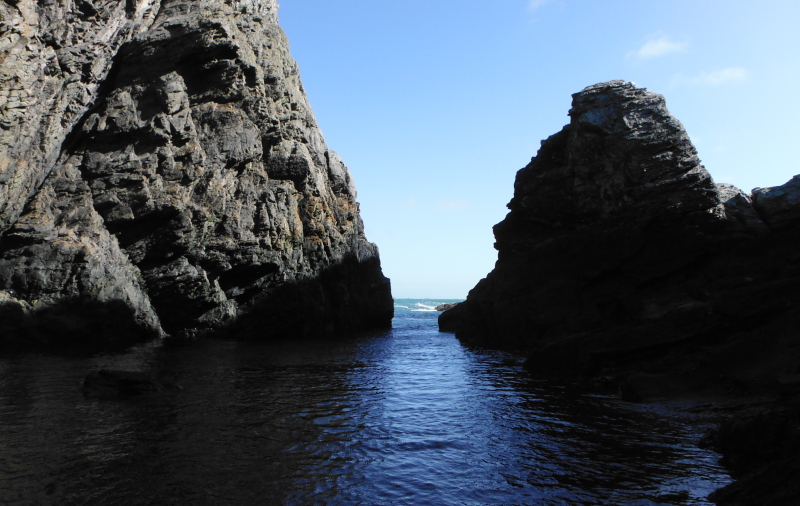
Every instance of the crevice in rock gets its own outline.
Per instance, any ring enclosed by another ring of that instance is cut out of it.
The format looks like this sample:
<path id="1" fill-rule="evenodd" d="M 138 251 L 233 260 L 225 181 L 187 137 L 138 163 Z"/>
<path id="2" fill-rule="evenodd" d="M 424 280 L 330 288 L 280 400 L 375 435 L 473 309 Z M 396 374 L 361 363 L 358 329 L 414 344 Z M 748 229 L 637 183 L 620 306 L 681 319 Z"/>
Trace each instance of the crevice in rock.
<path id="1" fill-rule="evenodd" d="M 97 9 L 95 8 L 89 0 L 77 0 L 76 5 L 80 13 L 79 18 L 83 21 L 87 21 L 91 18 L 95 17 L 98 13 Z"/>

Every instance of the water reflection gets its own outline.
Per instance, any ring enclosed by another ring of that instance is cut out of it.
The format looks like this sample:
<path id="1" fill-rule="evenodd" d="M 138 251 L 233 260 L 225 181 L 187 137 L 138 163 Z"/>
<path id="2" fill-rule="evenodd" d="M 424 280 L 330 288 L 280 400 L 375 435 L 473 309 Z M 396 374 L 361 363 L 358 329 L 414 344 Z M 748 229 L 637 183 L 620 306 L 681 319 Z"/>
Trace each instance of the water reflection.
<path id="1" fill-rule="evenodd" d="M 704 427 L 693 418 L 623 406 L 614 401 L 532 380 L 503 354 L 463 348 L 451 335 L 437 333 L 434 314 L 399 310 L 393 331 L 353 336 L 340 340 L 265 345 L 210 340 L 183 346 L 145 345 L 121 353 L 89 357 L 52 357 L 31 354 L 0 358 L 0 504 L 397 504 L 708 504 L 703 497 L 730 480 L 716 464 L 716 456 L 694 446 Z M 86 371 L 99 367 L 155 370 L 175 377 L 184 389 L 116 401 L 86 400 L 77 390 Z"/>

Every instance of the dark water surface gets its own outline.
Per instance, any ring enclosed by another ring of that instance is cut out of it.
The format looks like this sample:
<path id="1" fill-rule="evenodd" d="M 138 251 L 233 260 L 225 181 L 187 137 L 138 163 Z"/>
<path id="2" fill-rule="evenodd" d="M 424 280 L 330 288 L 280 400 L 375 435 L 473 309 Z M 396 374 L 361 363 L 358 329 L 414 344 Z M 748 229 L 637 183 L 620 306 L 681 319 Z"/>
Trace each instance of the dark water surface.
<path id="1" fill-rule="evenodd" d="M 211 340 L 177 346 L 152 343 L 123 352 L 81 358 L 32 354 L 0 357 L 0 504 L 459 504 L 609 505 L 709 504 L 704 497 L 731 480 L 717 464 L 718 455 L 695 447 L 707 425 L 691 416 L 645 406 L 634 406 L 533 380 L 507 354 L 464 348 L 452 335 L 437 332 L 435 311 L 416 311 L 419 301 L 399 301 L 393 331 L 348 337 L 335 342 L 311 341 L 267 345 Z M 78 388 L 87 372 L 96 368 L 147 369 L 172 375 L 184 388 L 120 400 L 85 400 Z"/>

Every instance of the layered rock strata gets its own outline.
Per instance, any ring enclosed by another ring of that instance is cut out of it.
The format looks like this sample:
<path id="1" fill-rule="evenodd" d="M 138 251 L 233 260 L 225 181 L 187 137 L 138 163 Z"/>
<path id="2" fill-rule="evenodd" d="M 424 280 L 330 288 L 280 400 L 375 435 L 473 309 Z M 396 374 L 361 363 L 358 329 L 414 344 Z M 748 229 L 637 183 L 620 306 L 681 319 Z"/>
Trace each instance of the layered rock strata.
<path id="1" fill-rule="evenodd" d="M 278 24 L 276 1 L 99 1 L 35 2 L 0 2 L 4 34 L 0 96 L 3 104 L 0 149 L 0 289 L 6 289 L 1 310 L 23 315 L 31 324 L 6 325 L 5 341 L 56 340 L 43 316 L 55 312 L 77 336 L 126 324 L 145 333 L 184 335 L 224 328 L 256 336 L 323 333 L 390 324 L 393 310 L 388 279 L 382 275 L 377 247 L 365 239 L 352 176 L 337 154 L 328 149 L 311 111 L 286 39 Z M 105 324 L 95 310 L 82 317 L 82 307 L 111 306 Z"/>

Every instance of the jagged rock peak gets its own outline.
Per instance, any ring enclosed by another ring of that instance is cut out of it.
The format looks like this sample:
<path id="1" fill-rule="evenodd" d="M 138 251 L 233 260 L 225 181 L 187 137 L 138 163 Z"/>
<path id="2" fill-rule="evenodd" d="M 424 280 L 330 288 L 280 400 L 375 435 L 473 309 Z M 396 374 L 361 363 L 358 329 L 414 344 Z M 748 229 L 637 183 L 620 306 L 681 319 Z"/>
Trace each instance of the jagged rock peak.
<path id="1" fill-rule="evenodd" d="M 575 125 L 590 125 L 598 128 L 609 134 L 614 133 L 627 132 L 636 137 L 641 138 L 658 131 L 684 139 L 686 135 L 682 124 L 668 112 L 665 100 L 662 95 L 651 92 L 644 88 L 637 88 L 634 83 L 619 80 L 615 80 L 586 87 L 581 92 L 573 94 L 573 103 L 569 113 Z"/>
<path id="2" fill-rule="evenodd" d="M 377 247 L 365 239 L 352 176 L 338 155 L 327 147 L 305 94 L 284 33 L 277 24 L 276 1 L 154 1 L 106 2 L 81 0 L 53 3 L 25 1 L 0 4 L 0 12 L 14 36 L 2 39 L 5 58 L 0 65 L 0 97 L 8 97 L 0 140 L 0 288 L 14 290 L 17 310 L 29 313 L 80 302 L 121 303 L 140 325 L 156 333 L 187 334 L 232 327 L 251 334 L 305 334 L 389 324 L 393 310 L 388 281 L 381 273 Z"/>
<path id="3" fill-rule="evenodd" d="M 573 95 L 573 105 L 569 112 L 572 121 L 562 131 L 543 142 L 538 154 L 527 167 L 519 171 L 515 184 L 515 195 L 508 207 L 512 210 L 510 220 L 526 219 L 551 227 L 575 227 L 583 224 L 616 216 L 647 219 L 666 214 L 681 215 L 718 208 L 720 203 L 712 178 L 701 164 L 696 151 L 682 125 L 668 111 L 663 97 L 623 81 L 612 81 L 591 86 Z"/>

